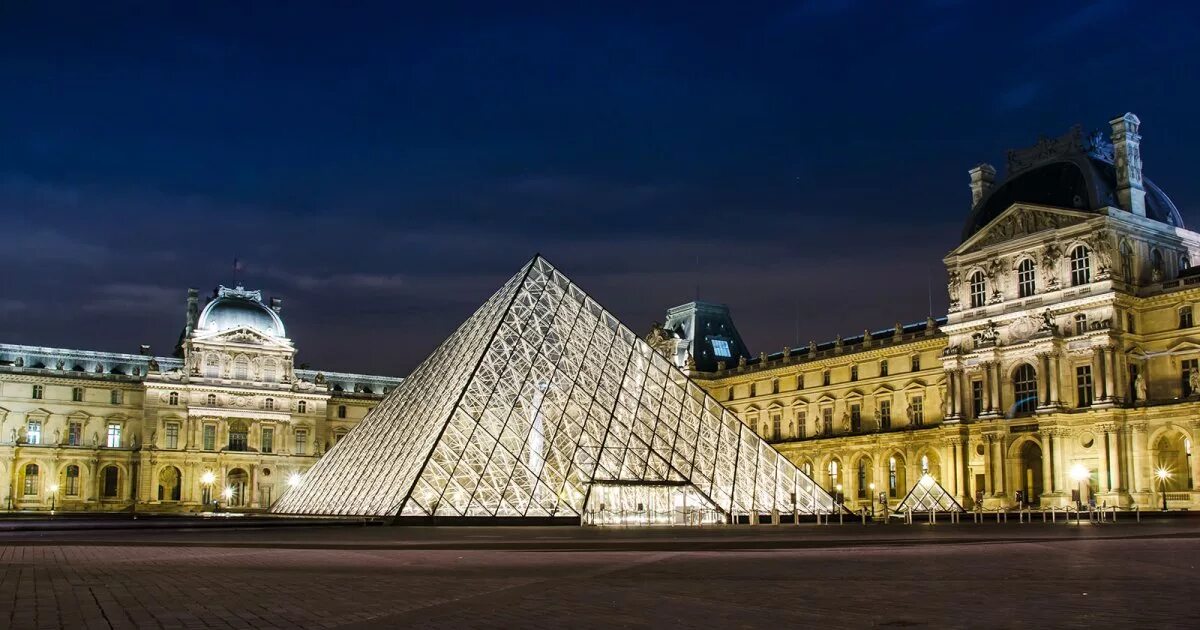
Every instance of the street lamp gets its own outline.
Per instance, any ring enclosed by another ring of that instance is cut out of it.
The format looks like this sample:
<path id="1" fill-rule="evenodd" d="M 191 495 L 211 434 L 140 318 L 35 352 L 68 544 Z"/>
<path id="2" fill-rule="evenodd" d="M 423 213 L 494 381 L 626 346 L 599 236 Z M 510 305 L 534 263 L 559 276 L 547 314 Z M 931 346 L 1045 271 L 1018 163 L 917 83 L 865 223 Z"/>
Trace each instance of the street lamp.
<path id="1" fill-rule="evenodd" d="M 298 487 L 302 482 L 302 476 L 299 472 L 294 472 L 287 478 L 287 485 L 292 488 Z"/>
<path id="2" fill-rule="evenodd" d="M 54 513 L 56 505 L 55 502 L 57 493 L 59 489 L 59 485 L 55 483 L 50 485 L 48 489 L 51 497 L 51 512 Z"/>
<path id="3" fill-rule="evenodd" d="M 211 470 L 207 470 L 202 473 L 200 480 L 202 485 L 205 487 L 202 499 L 202 503 L 206 505 L 212 500 L 211 495 L 211 488 L 215 480 L 215 476 Z"/>
<path id="4" fill-rule="evenodd" d="M 1081 510 L 1083 495 L 1082 482 L 1090 477 L 1090 473 L 1086 467 L 1077 463 L 1070 470 L 1070 476 L 1073 481 L 1080 485 L 1079 493 L 1079 497 L 1077 500 L 1077 510 Z"/>
<path id="5" fill-rule="evenodd" d="M 1155 475 L 1160 483 L 1160 488 L 1162 496 L 1162 511 L 1166 512 L 1168 510 L 1167 503 L 1166 489 L 1165 486 L 1166 482 L 1171 476 L 1170 471 L 1163 467 L 1160 467 L 1156 470 Z"/>

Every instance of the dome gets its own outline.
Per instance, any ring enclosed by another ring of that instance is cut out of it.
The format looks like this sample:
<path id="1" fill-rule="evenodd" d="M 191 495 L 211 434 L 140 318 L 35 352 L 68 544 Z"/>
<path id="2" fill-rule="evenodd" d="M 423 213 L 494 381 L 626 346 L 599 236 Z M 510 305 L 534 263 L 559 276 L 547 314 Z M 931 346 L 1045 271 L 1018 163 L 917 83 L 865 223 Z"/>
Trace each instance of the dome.
<path id="1" fill-rule="evenodd" d="M 1116 172 L 1111 155 L 1112 146 L 1104 144 L 1102 138 L 1092 136 L 1090 148 L 1077 144 L 1067 151 L 1056 152 L 1020 169 L 1013 169 L 1014 161 L 1010 153 L 1009 176 L 982 198 L 970 215 L 962 231 L 962 242 L 968 240 L 1015 203 L 1027 203 L 1067 208 L 1097 213 L 1106 206 L 1118 207 Z M 1146 217 L 1174 227 L 1185 227 L 1179 211 L 1167 195 L 1149 179 L 1144 178 Z"/>
<path id="2" fill-rule="evenodd" d="M 232 289 L 222 286 L 217 289 L 216 296 L 204 308 L 199 317 L 197 329 L 208 332 L 217 332 L 244 327 L 251 328 L 264 334 L 276 337 L 285 337 L 285 329 L 282 321 L 278 314 L 262 302 L 261 291 L 249 291 L 240 286 Z"/>

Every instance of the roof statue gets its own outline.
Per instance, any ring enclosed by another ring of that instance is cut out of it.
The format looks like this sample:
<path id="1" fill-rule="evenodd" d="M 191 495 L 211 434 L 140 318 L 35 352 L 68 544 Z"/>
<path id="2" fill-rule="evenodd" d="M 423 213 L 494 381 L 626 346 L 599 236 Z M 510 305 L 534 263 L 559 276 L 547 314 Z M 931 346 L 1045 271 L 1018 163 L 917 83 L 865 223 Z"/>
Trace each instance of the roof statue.
<path id="1" fill-rule="evenodd" d="M 927 511 L 931 509 L 942 512 L 954 511 L 959 512 L 964 511 L 961 505 L 929 474 L 923 474 L 916 484 L 909 492 L 900 503 L 897 508 L 898 513 L 910 509 L 915 512 Z"/>
<path id="2" fill-rule="evenodd" d="M 471 518 L 570 517 L 578 519 L 600 512 L 649 510 L 653 504 L 670 511 L 701 511 L 713 520 L 753 514 L 834 511 L 833 498 L 606 310 L 538 255 L 498 290 L 371 413 L 307 472 L 301 483 L 285 492 L 272 511 L 293 514 Z"/>

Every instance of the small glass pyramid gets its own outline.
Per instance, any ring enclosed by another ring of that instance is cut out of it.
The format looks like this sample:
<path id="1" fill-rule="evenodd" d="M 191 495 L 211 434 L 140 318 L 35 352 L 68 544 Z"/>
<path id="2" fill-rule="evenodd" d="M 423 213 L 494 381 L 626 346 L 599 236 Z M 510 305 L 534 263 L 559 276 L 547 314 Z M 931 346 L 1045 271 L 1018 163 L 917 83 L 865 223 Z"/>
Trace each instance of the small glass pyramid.
<path id="1" fill-rule="evenodd" d="M 490 517 L 578 517 L 587 522 L 654 522 L 693 523 L 769 514 L 833 512 L 833 498 L 539 255 L 506 283 L 352 431 L 313 466 L 275 505 L 273 512 L 316 515 Z"/>
<path id="2" fill-rule="evenodd" d="M 964 511 L 960 504 L 929 474 L 924 474 L 899 504 L 896 512 L 903 512 L 910 508 L 914 512 L 920 512 L 934 510 L 944 512 L 956 511 L 960 512 Z"/>

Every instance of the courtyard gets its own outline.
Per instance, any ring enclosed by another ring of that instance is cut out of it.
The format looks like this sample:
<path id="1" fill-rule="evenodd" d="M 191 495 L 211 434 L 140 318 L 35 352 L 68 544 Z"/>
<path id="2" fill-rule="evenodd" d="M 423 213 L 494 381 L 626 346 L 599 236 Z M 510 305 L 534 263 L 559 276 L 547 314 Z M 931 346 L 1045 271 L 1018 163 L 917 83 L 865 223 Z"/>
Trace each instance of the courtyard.
<path id="1" fill-rule="evenodd" d="M 27 521 L 0 535 L 0 624 L 13 628 L 647 627 L 880 626 L 945 627 L 1073 627 L 1130 624 L 1147 627 L 1195 627 L 1200 621 L 1194 584 L 1200 539 L 1192 518 L 1139 523 L 873 525 L 614 529 L 563 527 L 485 528 L 389 527 L 348 523 L 298 527 L 259 523 L 213 527 L 125 525 L 110 529 L 91 528 L 80 520 L 67 529 L 49 530 Z"/>

